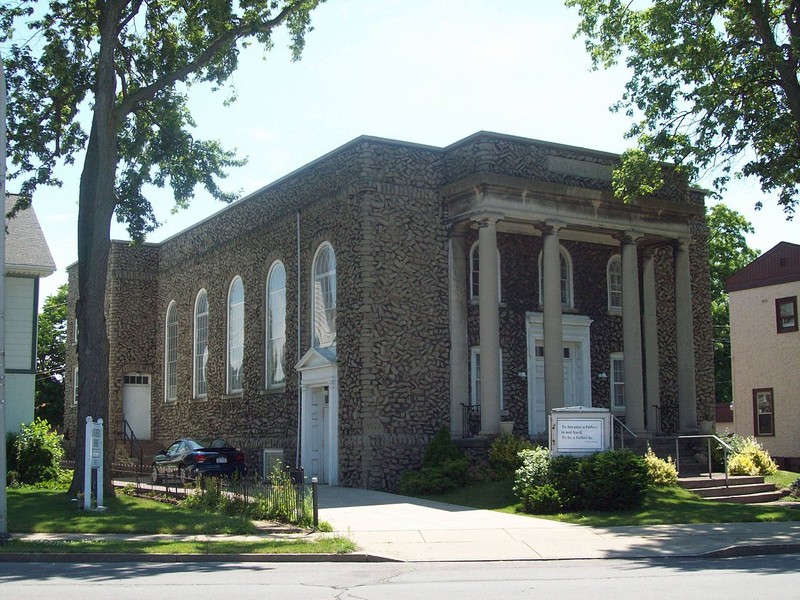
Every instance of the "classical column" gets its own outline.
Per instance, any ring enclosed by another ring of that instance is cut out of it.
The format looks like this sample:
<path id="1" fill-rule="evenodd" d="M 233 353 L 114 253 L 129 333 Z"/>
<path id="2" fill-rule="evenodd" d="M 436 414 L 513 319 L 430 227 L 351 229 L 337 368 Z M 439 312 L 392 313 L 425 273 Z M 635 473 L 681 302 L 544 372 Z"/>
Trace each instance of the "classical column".
<path id="1" fill-rule="evenodd" d="M 479 288 L 480 376 L 481 418 L 481 435 L 500 434 L 500 358 L 498 273 L 496 216 L 488 216 L 480 219 L 479 224 Z"/>
<path id="2" fill-rule="evenodd" d="M 647 430 L 652 434 L 657 434 L 660 415 L 660 391 L 657 318 L 657 297 L 655 281 L 655 274 L 654 253 L 651 249 L 644 252 L 643 275 L 643 296 L 644 328 L 643 332 L 645 363 L 646 405 L 647 423 Z"/>
<path id="3" fill-rule="evenodd" d="M 543 238 L 542 271 L 543 325 L 544 349 L 545 411 L 548 418 L 553 409 L 563 407 L 564 403 L 562 306 L 561 291 L 561 262 L 558 232 L 564 225 L 560 223 L 548 222 L 542 230 Z"/>
<path id="4" fill-rule="evenodd" d="M 680 240 L 674 250 L 676 309 L 676 333 L 678 376 L 679 430 L 684 433 L 698 431 L 696 398 L 693 317 L 689 252 L 689 240 Z"/>
<path id="5" fill-rule="evenodd" d="M 465 234 L 462 228 L 454 225 L 450 232 L 449 247 L 449 310 L 450 346 L 451 434 L 456 437 L 462 436 L 464 424 L 462 404 L 469 404 L 469 380 L 468 363 L 469 353 L 467 331 L 467 255 Z"/>
<path id="6" fill-rule="evenodd" d="M 623 340 L 626 416 L 626 425 L 636 433 L 644 433 L 644 407 L 642 369 L 641 315 L 638 272 L 638 254 L 636 242 L 637 234 L 627 233 L 621 240 L 623 299 Z"/>

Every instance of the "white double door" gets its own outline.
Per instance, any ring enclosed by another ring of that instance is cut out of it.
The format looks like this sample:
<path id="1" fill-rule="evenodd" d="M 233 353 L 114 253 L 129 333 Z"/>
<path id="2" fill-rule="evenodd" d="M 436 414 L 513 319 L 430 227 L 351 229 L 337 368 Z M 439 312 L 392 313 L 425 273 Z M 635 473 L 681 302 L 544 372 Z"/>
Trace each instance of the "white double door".
<path id="1" fill-rule="evenodd" d="M 591 407 L 590 339 L 589 334 L 591 321 L 588 317 L 576 315 L 562 315 L 563 380 L 564 398 L 556 406 L 580 406 Z M 542 313 L 528 313 L 526 322 L 527 330 L 529 435 L 541 436 L 547 433 L 547 417 L 545 399 L 545 383 L 543 317 Z"/>

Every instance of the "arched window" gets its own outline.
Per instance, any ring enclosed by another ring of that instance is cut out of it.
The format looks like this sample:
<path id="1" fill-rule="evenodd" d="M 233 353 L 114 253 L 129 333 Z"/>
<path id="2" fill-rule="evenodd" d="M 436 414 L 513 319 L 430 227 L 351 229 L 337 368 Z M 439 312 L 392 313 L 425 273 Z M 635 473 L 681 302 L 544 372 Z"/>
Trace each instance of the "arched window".
<path id="1" fill-rule="evenodd" d="M 206 290 L 201 290 L 198 294 L 195 302 L 194 355 L 193 392 L 195 398 L 207 396 L 207 381 L 208 345 L 208 326 L 209 310 L 207 294 Z"/>
<path id="2" fill-rule="evenodd" d="M 285 382 L 285 356 L 284 352 L 285 344 L 286 310 L 286 274 L 284 266 L 280 261 L 276 261 L 271 267 L 267 278 L 266 335 L 266 388 L 283 386 Z"/>
<path id="3" fill-rule="evenodd" d="M 571 257 L 566 249 L 560 246 L 559 248 L 560 260 L 560 283 L 561 301 L 562 307 L 571 308 L 574 306 L 573 290 L 572 265 Z M 539 303 L 543 305 L 543 253 L 540 251 L 538 260 L 539 272 Z"/>
<path id="4" fill-rule="evenodd" d="M 470 292 L 471 300 L 476 302 L 479 301 L 479 272 L 480 268 L 479 251 L 479 243 L 476 241 L 472 246 L 470 250 Z M 499 251 L 497 253 L 497 278 L 498 300 L 501 301 L 501 259 Z"/>
<path id="5" fill-rule="evenodd" d="M 178 351 L 178 321 L 177 304 L 173 300 L 169 305 L 166 315 L 165 338 L 165 391 L 164 400 L 167 402 L 173 402 L 177 400 L 177 373 Z"/>
<path id="6" fill-rule="evenodd" d="M 334 251 L 331 245 L 326 242 L 319 247 L 315 256 L 313 266 L 312 294 L 313 298 L 313 346 L 318 348 L 334 346 L 336 342 L 336 261 Z"/>
<path id="7" fill-rule="evenodd" d="M 612 256 L 607 265 L 607 280 L 608 302 L 608 309 L 611 311 L 622 311 L 622 270 L 621 259 L 619 255 Z"/>
<path id="8" fill-rule="evenodd" d="M 244 287 L 241 277 L 236 276 L 230 286 L 228 296 L 228 334 L 227 389 L 228 393 L 240 392 L 243 387 L 243 362 L 244 340 Z"/>

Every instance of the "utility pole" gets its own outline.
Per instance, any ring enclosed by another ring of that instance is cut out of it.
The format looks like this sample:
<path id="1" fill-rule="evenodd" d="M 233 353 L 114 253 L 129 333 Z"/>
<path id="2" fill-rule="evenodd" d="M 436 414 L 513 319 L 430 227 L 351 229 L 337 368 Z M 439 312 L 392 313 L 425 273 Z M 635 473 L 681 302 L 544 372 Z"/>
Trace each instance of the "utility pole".
<path id="1" fill-rule="evenodd" d="M 0 237 L 0 434 L 2 438 L 0 442 L 0 545 L 4 545 L 9 540 L 7 517 L 7 478 L 6 431 L 5 364 L 5 247 L 6 243 L 5 226 L 5 215 L 3 215 L 3 227 Z M 0 58 L 0 198 L 5 208 L 6 186 L 6 85 L 2 58 Z"/>

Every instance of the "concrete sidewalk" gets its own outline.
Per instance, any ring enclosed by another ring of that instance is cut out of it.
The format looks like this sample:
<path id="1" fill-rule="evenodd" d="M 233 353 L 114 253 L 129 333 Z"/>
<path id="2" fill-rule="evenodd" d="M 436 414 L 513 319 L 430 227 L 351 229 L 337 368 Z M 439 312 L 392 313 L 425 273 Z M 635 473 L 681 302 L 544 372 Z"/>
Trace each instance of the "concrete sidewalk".
<path id="1" fill-rule="evenodd" d="M 337 535 L 349 536 L 366 555 L 401 561 L 465 561 L 683 557 L 800 552 L 800 521 L 769 523 L 747 523 L 596 528 L 562 523 L 519 515 L 499 513 L 367 490 L 320 486 L 320 518 L 333 526 Z"/>

